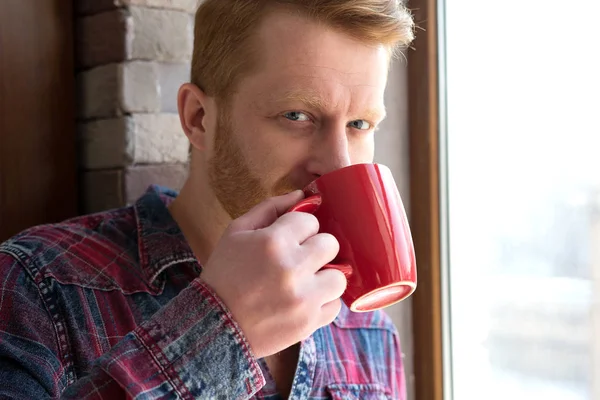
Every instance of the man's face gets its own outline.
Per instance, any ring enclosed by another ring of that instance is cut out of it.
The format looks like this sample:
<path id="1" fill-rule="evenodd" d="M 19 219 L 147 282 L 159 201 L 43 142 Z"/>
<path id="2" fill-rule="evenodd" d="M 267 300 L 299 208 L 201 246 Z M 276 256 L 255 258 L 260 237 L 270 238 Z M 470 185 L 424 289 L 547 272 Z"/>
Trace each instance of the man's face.
<path id="1" fill-rule="evenodd" d="M 297 15 L 278 11 L 266 17 L 257 35 L 259 66 L 256 71 L 242 79 L 227 105 L 221 107 L 215 131 L 213 152 L 209 160 L 209 178 L 217 197 L 232 218 L 236 218 L 264 199 L 302 188 L 320 175 L 356 163 L 373 162 L 374 130 L 384 117 L 384 93 L 388 71 L 389 55 L 385 48 L 365 45 L 343 34 Z"/>

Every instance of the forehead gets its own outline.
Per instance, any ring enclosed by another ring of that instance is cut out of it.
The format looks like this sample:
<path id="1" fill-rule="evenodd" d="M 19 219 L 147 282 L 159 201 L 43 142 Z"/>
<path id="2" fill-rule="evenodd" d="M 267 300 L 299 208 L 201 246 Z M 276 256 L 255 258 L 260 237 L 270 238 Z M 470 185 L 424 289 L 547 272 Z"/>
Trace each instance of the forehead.
<path id="1" fill-rule="evenodd" d="M 283 97 L 293 99 L 307 99 L 314 103 L 335 103 L 346 103 L 351 102 L 357 106 L 372 106 L 376 103 L 383 105 L 383 95 L 386 85 L 389 60 L 389 53 L 385 47 L 368 45 L 357 41 L 346 34 L 287 10 L 279 10 L 269 13 L 262 22 L 254 38 L 253 46 L 257 64 L 255 72 L 240 82 L 240 90 L 249 90 L 268 101 Z"/>

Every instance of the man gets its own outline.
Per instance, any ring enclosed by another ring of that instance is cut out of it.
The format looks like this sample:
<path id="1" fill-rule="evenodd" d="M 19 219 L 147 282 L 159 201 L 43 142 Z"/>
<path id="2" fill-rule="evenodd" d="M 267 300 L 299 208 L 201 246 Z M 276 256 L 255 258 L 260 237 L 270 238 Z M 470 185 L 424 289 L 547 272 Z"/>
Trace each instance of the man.
<path id="1" fill-rule="evenodd" d="M 341 271 L 319 269 L 337 255 L 338 244 L 333 236 L 318 233 L 318 221 L 310 214 L 285 211 L 303 198 L 299 189 L 322 174 L 355 163 L 373 161 L 374 130 L 384 117 L 384 92 L 391 55 L 412 40 L 412 21 L 408 12 L 394 0 L 204 0 L 197 13 L 191 83 L 182 86 L 177 100 L 183 130 L 190 140 L 192 152 L 189 178 L 179 194 L 153 186 L 134 206 L 27 230 L 0 246 L 0 397 L 22 399 L 60 398 L 77 399 L 154 398 L 211 399 L 404 399 L 405 386 L 397 331 L 383 312 L 353 314 L 339 301 L 347 283 Z"/>

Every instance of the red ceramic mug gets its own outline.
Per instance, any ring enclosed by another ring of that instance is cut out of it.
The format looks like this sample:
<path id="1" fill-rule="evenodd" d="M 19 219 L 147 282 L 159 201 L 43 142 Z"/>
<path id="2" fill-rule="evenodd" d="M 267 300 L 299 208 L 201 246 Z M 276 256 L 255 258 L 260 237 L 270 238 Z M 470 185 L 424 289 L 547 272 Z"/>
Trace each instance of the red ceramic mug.
<path id="1" fill-rule="evenodd" d="M 323 268 L 335 268 L 343 271 L 348 280 L 348 286 L 341 298 L 353 312 L 369 312 L 386 307 L 405 299 L 415 291 L 417 282 L 416 265 L 413 243 L 405 211 L 396 185 L 389 168 L 379 164 L 357 164 L 325 174 L 314 181 L 304 189 L 306 198 L 288 211 L 308 212 L 315 215 L 320 224 L 320 231 L 334 235 L 340 244 L 340 250 L 336 258 Z"/>

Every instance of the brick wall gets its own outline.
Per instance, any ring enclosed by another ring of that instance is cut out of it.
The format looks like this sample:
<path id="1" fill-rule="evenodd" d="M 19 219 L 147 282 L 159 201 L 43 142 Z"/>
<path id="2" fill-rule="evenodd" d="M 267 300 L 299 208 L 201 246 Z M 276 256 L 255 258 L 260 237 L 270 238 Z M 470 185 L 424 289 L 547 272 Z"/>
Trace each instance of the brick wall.
<path id="1" fill-rule="evenodd" d="M 184 181 L 187 169 L 188 142 L 181 129 L 177 113 L 176 96 L 179 85 L 188 80 L 193 42 L 193 16 L 198 0 L 76 0 L 77 19 L 76 28 L 77 94 L 79 147 L 83 204 L 82 211 L 88 213 L 129 204 L 145 191 L 149 184 L 155 183 L 179 189 Z"/>

